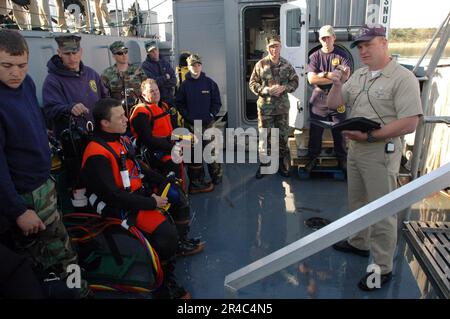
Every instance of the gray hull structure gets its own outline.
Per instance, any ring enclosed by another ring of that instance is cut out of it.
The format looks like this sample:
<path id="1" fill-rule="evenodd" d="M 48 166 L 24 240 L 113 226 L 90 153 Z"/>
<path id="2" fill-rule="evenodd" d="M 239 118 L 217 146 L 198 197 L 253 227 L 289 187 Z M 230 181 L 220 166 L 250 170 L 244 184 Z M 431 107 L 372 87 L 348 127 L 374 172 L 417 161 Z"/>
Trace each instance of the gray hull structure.
<path id="1" fill-rule="evenodd" d="M 220 115 L 227 113 L 228 127 L 241 127 L 256 126 L 256 97 L 248 89 L 248 81 L 254 65 L 266 50 L 262 39 L 269 33 L 280 33 L 280 6 L 289 1 L 279 1 L 261 0 L 257 1 L 239 0 L 178 0 L 173 2 L 174 32 L 174 40 L 175 58 L 184 50 L 198 52 L 203 58 L 205 72 L 218 83 L 222 96 L 223 106 Z M 380 5 L 380 1 L 349 1 L 312 0 L 306 2 L 308 7 L 307 12 L 309 28 L 308 51 L 317 49 L 320 44 L 318 40 L 318 31 L 321 26 L 328 24 L 335 26 L 338 43 L 350 52 L 354 60 L 355 68 L 360 65 L 356 50 L 351 50 L 349 46 L 352 39 L 359 27 L 375 12 L 371 12 L 372 8 Z M 304 102 L 303 116 L 307 117 L 307 96 Z M 304 90 L 311 91 L 308 86 Z M 385 24 L 389 25 L 388 19 Z"/>
<path id="2" fill-rule="evenodd" d="M 86 34 L 77 34 L 82 37 L 81 44 L 83 51 L 82 60 L 84 64 L 92 68 L 100 74 L 108 67 L 114 64 L 114 60 L 108 46 L 115 41 L 122 40 L 129 49 L 129 62 L 133 64 L 140 64 L 146 59 L 145 42 L 151 39 L 145 38 L 106 36 L 102 36 Z M 30 49 L 29 73 L 36 83 L 38 99 L 42 104 L 42 86 L 47 75 L 47 62 L 57 52 L 57 44 L 54 38 L 64 33 L 58 33 L 35 31 L 20 31 L 25 37 Z M 161 55 L 170 55 L 170 43 L 165 42 L 161 44 Z"/>

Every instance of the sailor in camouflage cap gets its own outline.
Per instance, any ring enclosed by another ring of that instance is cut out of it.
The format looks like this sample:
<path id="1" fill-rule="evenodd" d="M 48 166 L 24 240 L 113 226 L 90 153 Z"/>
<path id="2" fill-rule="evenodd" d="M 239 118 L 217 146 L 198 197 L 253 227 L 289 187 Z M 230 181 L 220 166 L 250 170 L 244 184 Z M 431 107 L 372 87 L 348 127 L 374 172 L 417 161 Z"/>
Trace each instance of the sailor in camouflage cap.
<path id="1" fill-rule="evenodd" d="M 55 37 L 55 41 L 57 42 L 58 46 L 58 47 L 62 53 L 75 52 L 81 51 L 80 50 L 80 45 L 81 37 L 74 35 L 63 35 L 65 36 L 61 36 Z"/>
<path id="2" fill-rule="evenodd" d="M 116 41 L 112 43 L 109 48 L 112 53 L 113 54 L 117 54 L 119 52 L 127 52 L 128 48 L 125 45 L 123 41 Z"/>
<path id="3" fill-rule="evenodd" d="M 256 178 L 260 179 L 266 174 L 273 173 L 273 170 L 279 162 L 279 173 L 285 177 L 289 176 L 289 150 L 288 146 L 289 126 L 289 110 L 290 106 L 288 94 L 293 92 L 297 89 L 299 79 L 292 65 L 285 59 L 280 56 L 281 46 L 281 41 L 278 35 L 273 34 L 266 37 L 266 48 L 268 55 L 257 62 L 254 68 L 249 81 L 249 88 L 254 94 L 258 96 L 257 104 L 258 118 L 258 127 L 260 134 L 264 134 L 266 128 L 269 133 L 271 128 L 279 129 L 279 141 L 273 145 L 274 149 L 272 150 L 271 137 L 267 135 L 267 142 L 259 142 L 259 156 L 261 160 L 261 164 L 256 173 Z M 273 164 L 264 164 L 267 163 L 272 163 L 272 158 L 276 157 L 278 152 L 278 158 L 273 160 Z"/>
<path id="4" fill-rule="evenodd" d="M 196 54 L 193 54 L 189 56 L 186 60 L 188 64 L 188 66 L 191 66 L 195 64 L 196 63 L 202 64 L 201 58 L 200 56 Z"/>
<path id="5" fill-rule="evenodd" d="M 80 45 L 81 37 L 73 35 L 57 36 L 55 40 L 58 44 L 57 53 L 47 62 L 48 74 L 44 82 L 42 91 L 44 111 L 53 125 L 54 134 L 59 138 L 61 133 L 69 127 L 69 121 L 61 120 L 71 115 L 76 117 L 76 125 L 82 128 L 86 127 L 88 121 L 93 121 L 92 110 L 96 102 L 100 99 L 107 96 L 106 91 L 101 81 L 100 76 L 95 70 L 85 65 L 82 61 L 83 49 Z"/>
<path id="6" fill-rule="evenodd" d="M 185 79 L 181 84 L 177 93 L 176 100 L 176 106 L 180 113 L 184 119 L 184 125 L 192 134 L 197 135 L 202 134 L 209 128 L 215 127 L 215 117 L 219 112 L 222 105 L 219 88 L 216 82 L 205 74 L 201 58 L 198 54 L 192 54 L 186 59 L 189 72 L 186 74 Z M 188 164 L 189 190 L 190 194 L 209 192 L 213 190 L 214 186 L 222 182 L 223 170 L 222 164 L 218 161 L 208 161 L 207 166 L 212 182 L 205 182 L 204 158 L 199 161 L 195 160 Z M 202 147 L 212 147 L 211 155 L 215 158 L 218 151 L 218 147 L 214 138 L 210 141 L 205 141 Z M 197 125 L 194 128 L 194 121 L 201 120 L 201 130 L 198 131 Z M 193 148 L 190 154 L 194 154 Z"/>
<path id="7" fill-rule="evenodd" d="M 145 47 L 147 54 L 146 60 L 142 63 L 141 67 L 144 71 L 147 77 L 156 80 L 158 86 L 160 91 L 161 96 L 161 100 L 167 103 L 172 106 L 174 106 L 174 91 L 177 81 L 175 71 L 169 62 L 160 56 L 159 44 L 156 40 L 152 40 L 145 43 Z"/>
<path id="8" fill-rule="evenodd" d="M 145 47 L 147 52 L 150 52 L 155 49 L 159 49 L 158 43 L 156 41 L 152 40 L 153 41 L 149 41 L 145 43 Z"/>
<path id="9" fill-rule="evenodd" d="M 101 76 L 103 84 L 108 90 L 111 97 L 125 102 L 127 117 L 129 114 L 129 110 L 136 102 L 136 97 L 141 95 L 140 88 L 141 84 L 147 77 L 142 69 L 137 65 L 129 64 L 128 50 L 123 41 L 115 41 L 109 47 L 114 59 L 116 63 L 112 66 L 104 70 Z"/>

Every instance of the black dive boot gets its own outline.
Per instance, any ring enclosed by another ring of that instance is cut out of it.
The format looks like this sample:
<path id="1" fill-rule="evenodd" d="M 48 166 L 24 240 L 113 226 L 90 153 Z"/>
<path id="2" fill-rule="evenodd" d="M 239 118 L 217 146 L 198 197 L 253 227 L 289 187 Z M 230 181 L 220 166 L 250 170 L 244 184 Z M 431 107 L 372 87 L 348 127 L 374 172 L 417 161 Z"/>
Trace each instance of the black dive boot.
<path id="1" fill-rule="evenodd" d="M 261 171 L 262 167 L 266 167 L 270 165 L 268 164 L 266 164 L 260 163 L 258 167 L 257 171 L 255 175 L 256 179 L 260 179 L 264 177 L 266 175 L 261 173 L 263 172 Z"/>
<path id="2" fill-rule="evenodd" d="M 188 170 L 189 182 L 190 180 L 189 187 L 189 193 L 191 194 L 202 193 L 210 192 L 214 190 L 214 185 L 211 183 L 206 183 L 204 180 L 204 170 L 203 166 L 195 165 L 190 165 Z"/>
<path id="3" fill-rule="evenodd" d="M 152 294 L 153 299 L 192 299 L 191 294 L 185 290 L 182 286 L 178 284 L 176 278 L 174 274 L 174 261 L 170 261 L 163 265 L 162 266 L 164 273 L 164 278 L 161 287 L 156 290 Z"/>
<path id="4" fill-rule="evenodd" d="M 178 243 L 176 255 L 179 256 L 188 256 L 193 255 L 199 253 L 204 250 L 205 242 L 201 242 L 199 238 L 188 238 L 188 233 L 190 228 L 187 220 L 186 222 L 176 223 L 176 227 L 178 232 Z"/>
<path id="5" fill-rule="evenodd" d="M 279 165 L 278 174 L 279 174 L 284 177 L 290 177 L 289 165 L 287 162 L 288 160 L 283 157 L 280 157 L 279 160 Z"/>

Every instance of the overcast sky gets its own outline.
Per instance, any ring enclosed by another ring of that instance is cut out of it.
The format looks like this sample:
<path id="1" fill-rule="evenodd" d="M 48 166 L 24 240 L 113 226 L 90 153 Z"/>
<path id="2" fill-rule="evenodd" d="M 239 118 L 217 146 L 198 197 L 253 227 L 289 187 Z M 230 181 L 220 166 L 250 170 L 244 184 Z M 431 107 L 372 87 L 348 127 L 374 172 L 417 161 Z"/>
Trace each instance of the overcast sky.
<path id="1" fill-rule="evenodd" d="M 392 8 L 390 24 L 390 28 L 416 28 L 439 27 L 447 15 L 450 11 L 450 1 L 446 0 L 392 0 Z"/>

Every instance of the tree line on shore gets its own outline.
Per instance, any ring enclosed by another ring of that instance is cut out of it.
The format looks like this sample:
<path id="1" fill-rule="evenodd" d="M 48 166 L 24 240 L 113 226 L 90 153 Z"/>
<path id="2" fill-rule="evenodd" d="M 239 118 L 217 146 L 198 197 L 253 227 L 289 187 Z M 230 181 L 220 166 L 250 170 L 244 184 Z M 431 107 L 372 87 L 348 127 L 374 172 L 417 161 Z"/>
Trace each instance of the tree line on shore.
<path id="1" fill-rule="evenodd" d="M 435 28 L 391 28 L 389 31 L 389 41 L 392 42 L 416 43 L 417 42 L 426 42 L 432 38 L 435 33 L 437 29 Z"/>

